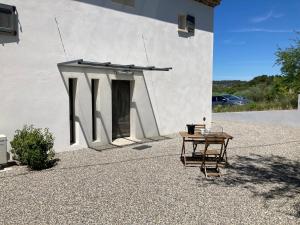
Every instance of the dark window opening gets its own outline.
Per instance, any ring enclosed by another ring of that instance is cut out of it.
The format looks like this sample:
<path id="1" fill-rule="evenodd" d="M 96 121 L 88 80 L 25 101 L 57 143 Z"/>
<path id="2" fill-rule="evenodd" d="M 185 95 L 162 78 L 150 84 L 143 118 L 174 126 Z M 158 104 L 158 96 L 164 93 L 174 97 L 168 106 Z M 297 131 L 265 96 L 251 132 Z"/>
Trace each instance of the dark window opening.
<path id="1" fill-rule="evenodd" d="M 16 8 L 17 7 L 3 4 L 0 4 L 0 33 L 5 34 L 13 35 L 17 35 L 17 15 Z"/>
<path id="2" fill-rule="evenodd" d="M 91 86 L 92 104 L 92 137 L 93 141 L 96 141 L 97 139 L 97 124 L 96 120 L 97 106 L 97 97 L 98 93 L 99 81 L 98 79 L 92 79 L 91 82 Z"/>
<path id="3" fill-rule="evenodd" d="M 75 102 L 76 90 L 76 86 L 77 80 L 73 78 L 70 78 L 69 81 L 69 110 L 70 128 L 70 144 L 72 144 L 76 143 L 76 136 L 75 111 Z"/>
<path id="4" fill-rule="evenodd" d="M 179 31 L 188 33 L 194 35 L 195 29 L 195 17 L 190 15 L 179 15 L 178 18 L 178 29 Z"/>
<path id="5" fill-rule="evenodd" d="M 187 29 L 188 33 L 194 34 L 195 30 L 195 17 L 190 15 L 187 15 L 186 20 L 187 18 Z"/>

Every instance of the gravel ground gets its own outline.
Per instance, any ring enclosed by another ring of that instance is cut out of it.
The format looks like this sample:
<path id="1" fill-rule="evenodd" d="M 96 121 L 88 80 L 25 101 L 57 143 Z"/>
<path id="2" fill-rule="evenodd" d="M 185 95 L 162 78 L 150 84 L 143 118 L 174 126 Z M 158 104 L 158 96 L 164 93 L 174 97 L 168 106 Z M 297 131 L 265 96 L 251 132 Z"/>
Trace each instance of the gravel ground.
<path id="1" fill-rule="evenodd" d="M 277 110 L 259 111 L 237 112 L 214 113 L 213 114 L 213 119 L 215 120 L 219 120 L 247 122 L 270 124 L 274 124 L 293 127 L 298 128 L 300 128 L 300 109 L 298 110 Z"/>
<path id="2" fill-rule="evenodd" d="M 0 224 L 130 224 L 284 224 L 300 224 L 300 129 L 280 126 L 267 126 L 233 122 L 217 121 L 226 131 L 236 137 L 229 145 L 228 153 L 230 166 L 222 171 L 223 177 L 206 179 L 198 167 L 190 167 L 184 168 L 179 159 L 181 144 L 181 139 L 176 135 L 164 141 L 147 143 L 144 150 L 133 149 L 133 146 L 108 150 L 100 152 L 89 149 L 63 153 L 56 155 L 60 160 L 54 168 L 40 172 L 30 172 L 24 167 L 14 167 L 9 171 L 0 173 Z"/>

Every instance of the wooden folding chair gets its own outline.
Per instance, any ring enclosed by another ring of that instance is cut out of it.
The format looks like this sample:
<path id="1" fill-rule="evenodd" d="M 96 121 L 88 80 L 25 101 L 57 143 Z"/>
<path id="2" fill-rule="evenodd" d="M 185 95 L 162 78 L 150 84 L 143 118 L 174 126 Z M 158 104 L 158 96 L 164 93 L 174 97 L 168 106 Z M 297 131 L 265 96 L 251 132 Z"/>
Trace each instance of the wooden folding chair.
<path id="1" fill-rule="evenodd" d="M 200 129 L 205 129 L 206 127 L 206 125 L 204 124 L 196 124 L 195 127 L 195 132 L 199 132 L 202 130 Z"/>
<path id="2" fill-rule="evenodd" d="M 218 164 L 222 154 L 225 142 L 225 137 L 220 137 L 211 135 L 207 135 L 205 138 L 205 146 L 204 150 L 201 150 L 200 153 L 202 156 L 202 160 L 201 169 L 204 170 L 205 177 L 212 176 L 221 176 Z M 209 169 L 210 170 L 214 168 L 215 172 L 210 172 L 206 171 Z M 209 145 L 214 147 L 214 149 L 209 149 Z"/>
<path id="3" fill-rule="evenodd" d="M 193 155 L 195 155 L 195 152 L 198 144 L 204 144 L 205 142 L 205 140 L 204 139 L 201 139 L 197 140 L 193 140 Z M 195 133 L 200 133 L 201 131 L 201 130 L 206 128 L 206 125 L 204 124 L 196 124 L 195 127 Z"/>

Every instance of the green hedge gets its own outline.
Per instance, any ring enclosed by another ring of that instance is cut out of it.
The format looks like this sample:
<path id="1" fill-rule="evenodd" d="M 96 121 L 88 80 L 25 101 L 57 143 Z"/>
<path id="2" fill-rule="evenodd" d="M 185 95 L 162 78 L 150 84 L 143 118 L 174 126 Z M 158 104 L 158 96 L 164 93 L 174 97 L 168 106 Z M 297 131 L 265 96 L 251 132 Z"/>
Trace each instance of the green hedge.
<path id="1" fill-rule="evenodd" d="M 232 112 L 251 111 L 255 111 L 274 110 L 286 110 L 293 109 L 295 108 L 293 103 L 289 100 L 284 101 L 283 99 L 282 101 L 274 102 L 252 102 L 245 105 L 223 105 L 218 105 L 213 107 L 213 112 Z"/>

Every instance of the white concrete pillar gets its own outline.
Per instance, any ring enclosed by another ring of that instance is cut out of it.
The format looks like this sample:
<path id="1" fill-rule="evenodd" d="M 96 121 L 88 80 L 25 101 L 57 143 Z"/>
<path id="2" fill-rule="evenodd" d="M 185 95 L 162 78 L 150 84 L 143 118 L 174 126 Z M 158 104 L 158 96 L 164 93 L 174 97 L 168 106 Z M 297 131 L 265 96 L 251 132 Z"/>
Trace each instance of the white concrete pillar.
<path id="1" fill-rule="evenodd" d="M 7 162 L 7 137 L 5 135 L 1 135 L 0 133 L 0 165 L 2 164 L 6 164 Z"/>
<path id="2" fill-rule="evenodd" d="M 300 110 L 300 92 L 298 95 L 298 110 Z"/>

